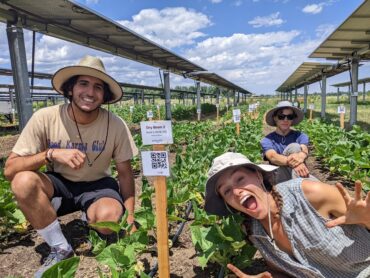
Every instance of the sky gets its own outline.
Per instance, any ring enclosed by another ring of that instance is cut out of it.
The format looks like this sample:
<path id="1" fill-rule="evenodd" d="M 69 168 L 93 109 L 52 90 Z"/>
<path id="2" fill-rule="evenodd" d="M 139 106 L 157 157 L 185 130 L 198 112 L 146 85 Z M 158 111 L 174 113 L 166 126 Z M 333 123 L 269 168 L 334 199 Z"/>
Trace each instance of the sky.
<path id="1" fill-rule="evenodd" d="M 303 0 L 99 0 L 78 0 L 77 2 L 102 15 L 130 29 L 152 41 L 212 72 L 217 74 L 257 95 L 264 94 L 274 94 L 276 90 L 296 69 L 302 62 L 329 62 L 322 59 L 311 59 L 307 57 L 364 1 L 360 0 L 329 0 L 323 1 Z M 120 82 L 157 86 L 161 82 L 158 69 L 129 60 L 40 34 L 36 35 L 35 72 L 53 73 L 61 67 L 76 64 L 85 54 L 96 55 L 102 58 L 108 72 Z M 10 68 L 10 59 L 5 24 L 0 23 L 0 68 Z M 28 64 L 28 69 L 31 70 L 32 32 L 25 30 L 24 33 Z M 328 92 L 337 91 L 330 84 L 349 81 L 349 73 L 347 72 L 328 79 Z M 193 81 L 171 73 L 171 87 L 178 85 L 194 85 Z M 359 70 L 359 78 L 370 77 L 369 63 L 364 63 Z M 0 76 L 0 83 L 12 83 L 12 79 Z M 319 91 L 319 84 L 314 84 L 309 87 L 310 92 Z M 35 85 L 46 85 L 39 81 L 35 80 Z"/>

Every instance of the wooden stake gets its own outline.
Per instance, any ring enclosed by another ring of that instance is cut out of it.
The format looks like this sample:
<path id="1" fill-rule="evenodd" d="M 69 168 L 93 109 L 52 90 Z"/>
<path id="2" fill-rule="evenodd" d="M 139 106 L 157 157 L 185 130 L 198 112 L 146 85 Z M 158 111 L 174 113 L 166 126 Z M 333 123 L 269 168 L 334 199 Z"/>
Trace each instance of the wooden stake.
<path id="1" fill-rule="evenodd" d="M 236 133 L 239 137 L 240 133 L 240 124 L 238 123 L 236 123 Z"/>
<path id="2" fill-rule="evenodd" d="M 160 107 L 157 107 L 158 120 L 160 120 Z"/>
<path id="3" fill-rule="evenodd" d="M 345 113 L 340 113 L 340 126 L 343 130 L 344 128 L 344 123 Z"/>
<path id="4" fill-rule="evenodd" d="M 312 121 L 313 117 L 313 113 L 312 109 L 309 109 L 309 121 Z"/>
<path id="5" fill-rule="evenodd" d="M 155 194 L 156 217 L 157 231 L 157 242 L 158 256 L 158 260 L 159 278 L 170 278 L 169 259 L 168 231 L 167 206 L 167 196 L 166 177 L 162 176 L 158 176 L 154 178 Z M 164 145 L 153 145 L 153 151 L 165 151 Z"/>

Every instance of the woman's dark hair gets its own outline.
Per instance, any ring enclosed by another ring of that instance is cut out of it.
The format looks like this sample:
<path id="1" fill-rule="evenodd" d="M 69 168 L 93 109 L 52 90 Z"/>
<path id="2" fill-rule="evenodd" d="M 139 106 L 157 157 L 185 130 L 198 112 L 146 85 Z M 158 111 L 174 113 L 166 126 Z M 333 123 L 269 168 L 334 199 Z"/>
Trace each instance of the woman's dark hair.
<path id="1" fill-rule="evenodd" d="M 68 93 L 72 91 L 72 90 L 77 81 L 80 76 L 81 75 L 75 75 L 70 78 L 62 84 L 61 89 L 63 92 L 63 96 L 70 100 L 71 102 L 72 97 L 73 96 Z M 113 98 L 113 94 L 109 86 L 106 82 L 103 82 L 103 88 L 104 94 L 103 99 L 103 103 L 106 103 L 112 100 Z"/>

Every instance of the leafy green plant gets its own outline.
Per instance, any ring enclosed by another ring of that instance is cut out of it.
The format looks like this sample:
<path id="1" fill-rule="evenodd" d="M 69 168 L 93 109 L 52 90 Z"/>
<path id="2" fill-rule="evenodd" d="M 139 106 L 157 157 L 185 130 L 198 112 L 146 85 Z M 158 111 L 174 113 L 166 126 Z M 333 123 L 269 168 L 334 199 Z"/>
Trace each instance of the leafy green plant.
<path id="1" fill-rule="evenodd" d="M 332 124 L 316 120 L 311 123 L 307 121 L 302 122 L 298 128 L 302 130 L 308 134 L 314 146 L 314 154 L 324 162 L 332 173 L 337 173 L 352 181 L 361 180 L 365 190 L 370 190 L 370 134 L 364 131 L 358 126 L 353 126 L 352 130 L 347 132 Z"/>
<path id="2" fill-rule="evenodd" d="M 10 189 L 10 182 L 6 180 L 4 176 L 2 170 L 0 173 L 0 239 L 3 240 L 13 232 L 17 231 L 17 225 L 25 222 L 25 218 L 22 212 L 18 209 L 12 193 Z"/>

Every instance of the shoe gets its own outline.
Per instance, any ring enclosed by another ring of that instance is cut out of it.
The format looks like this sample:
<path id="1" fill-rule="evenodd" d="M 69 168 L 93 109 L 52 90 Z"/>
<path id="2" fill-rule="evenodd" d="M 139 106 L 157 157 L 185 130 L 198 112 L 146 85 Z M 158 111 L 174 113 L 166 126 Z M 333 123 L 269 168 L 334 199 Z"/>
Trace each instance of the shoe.
<path id="1" fill-rule="evenodd" d="M 43 264 L 35 274 L 34 277 L 37 278 L 41 278 L 45 271 L 47 270 L 59 262 L 68 258 L 73 257 L 74 253 L 72 249 L 68 251 L 57 247 L 52 247 L 50 253 L 46 259 L 45 259 Z"/>

